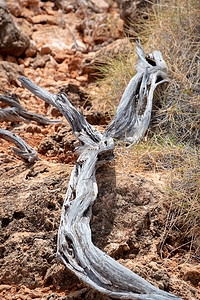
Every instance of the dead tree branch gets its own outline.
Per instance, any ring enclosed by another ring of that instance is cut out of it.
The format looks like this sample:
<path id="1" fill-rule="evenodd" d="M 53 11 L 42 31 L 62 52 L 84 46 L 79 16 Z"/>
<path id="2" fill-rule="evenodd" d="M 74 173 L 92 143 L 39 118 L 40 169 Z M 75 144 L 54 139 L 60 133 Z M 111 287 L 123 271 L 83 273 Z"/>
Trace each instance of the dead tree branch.
<path id="1" fill-rule="evenodd" d="M 56 124 L 62 122 L 62 120 L 55 119 L 53 120 L 48 119 L 36 113 L 29 112 L 22 107 L 16 94 L 10 95 L 8 92 L 8 95 L 0 95 L 0 101 L 12 107 L 10 108 L 0 109 L 0 122 L 8 121 L 13 122 L 22 122 L 29 123 L 32 121 L 36 121 L 37 123 L 45 125 L 50 124 Z M 7 130 L 0 129 L 0 137 L 11 142 L 15 144 L 19 149 L 11 147 L 14 151 L 16 155 L 32 163 L 39 159 L 36 151 L 18 136 L 12 133 Z"/>
<path id="2" fill-rule="evenodd" d="M 27 123 L 29 123 L 32 121 L 36 121 L 37 123 L 45 125 L 50 124 L 56 124 L 62 122 L 62 120 L 56 119 L 52 120 L 45 117 L 39 114 L 31 112 L 29 112 L 22 107 L 16 94 L 11 94 L 13 95 L 7 94 L 9 95 L 0 95 L 0 101 L 12 107 L 10 108 L 0 110 L 0 122 L 7 121 L 13 122 L 20 121 Z"/>
<path id="3" fill-rule="evenodd" d="M 138 56 L 138 62 L 136 66 L 137 74 L 132 78 L 127 87 L 124 93 L 120 102 L 116 113 L 113 120 L 106 130 L 105 132 L 106 136 L 110 136 L 117 139 L 124 140 L 132 144 L 138 142 L 141 137 L 144 136 L 149 126 L 151 115 L 152 108 L 153 96 L 154 91 L 158 85 L 163 83 L 169 81 L 167 73 L 167 67 L 161 55 L 160 51 L 154 51 L 147 58 L 139 43 L 136 51 Z"/>
<path id="4" fill-rule="evenodd" d="M 28 119 L 22 117 L 21 115 L 20 117 L 19 110 L 17 108 L 13 107 L 12 108 L 8 108 L 2 109 L 0 111 L 0 122 L 8 122 L 6 121 L 15 122 L 22 122 L 29 123 L 30 121 L 31 120 L 26 120 Z"/>
<path id="5" fill-rule="evenodd" d="M 140 137 L 144 135 L 148 127 L 150 121 L 152 105 L 153 93 L 158 84 L 167 81 L 166 65 L 159 51 L 154 51 L 147 59 L 141 47 L 139 45 L 137 52 L 139 59 L 136 69 L 137 73 L 130 82 L 124 93 L 113 121 L 102 135 L 87 122 L 82 114 L 75 109 L 70 103 L 64 94 L 53 95 L 45 90 L 39 87 L 25 77 L 18 77 L 24 87 L 45 101 L 57 107 L 66 118 L 71 126 L 74 133 L 79 140 L 80 144 L 80 155 L 76 163 L 72 172 L 63 206 L 59 231 L 58 235 L 57 256 L 68 268 L 87 284 L 102 293 L 115 298 L 126 299 L 160 300 L 175 299 L 179 298 L 156 288 L 145 280 L 118 263 L 92 244 L 90 225 L 90 220 L 92 212 L 92 205 L 97 196 L 98 189 L 95 177 L 95 171 L 97 163 L 105 163 L 113 158 L 114 143 L 112 137 L 126 140 L 131 143 L 137 142 Z"/>
<path id="6" fill-rule="evenodd" d="M 19 149 L 15 148 L 16 147 L 11 147 L 16 155 L 26 160 L 31 163 L 36 162 L 34 161 L 39 160 L 36 150 L 34 149 L 25 142 L 25 141 L 15 134 L 12 133 L 7 130 L 0 128 L 0 138 L 2 138 L 10 142 L 15 144 Z"/>

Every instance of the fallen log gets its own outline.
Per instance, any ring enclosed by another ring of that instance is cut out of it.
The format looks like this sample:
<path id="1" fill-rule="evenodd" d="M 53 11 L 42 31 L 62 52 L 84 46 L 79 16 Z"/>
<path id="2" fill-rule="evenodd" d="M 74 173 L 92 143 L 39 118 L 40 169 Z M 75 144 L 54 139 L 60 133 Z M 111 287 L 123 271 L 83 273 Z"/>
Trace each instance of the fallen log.
<path id="1" fill-rule="evenodd" d="M 96 290 L 113 298 L 122 299 L 164 300 L 171 299 L 179 299 L 179 298 L 155 287 L 142 278 L 120 264 L 93 245 L 92 240 L 90 226 L 90 220 L 92 213 L 92 205 L 97 196 L 98 189 L 95 177 L 96 165 L 108 162 L 113 159 L 114 138 L 125 140 L 130 143 L 134 143 L 138 141 L 140 137 L 144 135 L 149 125 L 152 107 L 153 93 L 156 87 L 160 84 L 167 81 L 166 65 L 159 51 L 154 51 L 149 57 L 145 57 L 143 50 L 139 45 L 137 49 L 139 60 L 136 67 L 137 73 L 130 82 L 124 93 L 113 121 L 108 127 L 103 135 L 93 128 L 85 119 L 83 115 L 74 108 L 68 100 L 65 94 L 54 95 L 39 87 L 28 79 L 22 76 L 18 78 L 24 87 L 45 101 L 57 107 L 66 118 L 71 126 L 74 133 L 79 140 L 80 145 L 79 150 L 80 156 L 76 162 L 69 181 L 67 191 L 62 210 L 60 225 L 58 234 L 57 253 L 57 257 L 75 274 L 82 280 Z"/>

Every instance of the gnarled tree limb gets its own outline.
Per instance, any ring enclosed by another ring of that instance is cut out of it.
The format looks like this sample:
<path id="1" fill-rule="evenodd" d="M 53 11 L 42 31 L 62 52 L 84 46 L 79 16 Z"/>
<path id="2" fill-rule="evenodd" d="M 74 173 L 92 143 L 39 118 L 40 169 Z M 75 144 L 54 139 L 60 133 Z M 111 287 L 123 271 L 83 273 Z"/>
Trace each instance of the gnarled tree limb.
<path id="1" fill-rule="evenodd" d="M 8 93 L 8 95 L 0 95 L 0 101 L 12 107 L 10 108 L 0 110 L 0 122 L 7 121 L 13 122 L 17 121 L 21 121 L 26 123 L 30 123 L 32 121 L 36 121 L 37 123 L 45 125 L 50 124 L 56 124 L 62 122 L 62 120 L 60 119 L 56 119 L 52 120 L 45 117 L 39 114 L 31 112 L 29 112 L 22 107 L 16 94 L 12 94 L 12 95 Z"/>
<path id="2" fill-rule="evenodd" d="M 34 161 L 39 160 L 36 150 L 34 149 L 25 142 L 25 141 L 15 134 L 4 129 L 0 128 L 0 138 L 2 138 L 6 140 L 15 144 L 19 149 L 15 148 L 16 147 L 11 147 L 16 155 L 26 160 L 31 163 L 36 162 Z"/>
<path id="3" fill-rule="evenodd" d="M 50 124 L 56 124 L 62 122 L 62 120 L 55 119 L 53 120 L 48 119 L 39 114 L 29 112 L 22 107 L 16 94 L 9 95 L 9 93 L 6 95 L 0 95 L 0 101 L 12 107 L 10 108 L 0 109 L 0 122 L 8 121 L 13 122 L 22 122 L 29 123 L 32 121 L 36 121 L 37 123 L 45 125 Z M 39 159 L 36 151 L 18 136 L 12 133 L 7 130 L 0 129 L 0 137 L 5 139 L 11 142 L 16 144 L 20 149 L 10 147 L 14 150 L 15 154 L 28 161 L 32 163 Z"/>
<path id="4" fill-rule="evenodd" d="M 112 137 L 126 140 L 131 143 L 137 142 L 140 137 L 144 135 L 149 125 L 152 105 L 153 93 L 157 85 L 167 80 L 166 67 L 160 52 L 154 51 L 147 59 L 140 45 L 137 50 L 139 60 L 137 66 L 137 73 L 130 82 L 123 96 L 113 121 L 102 135 L 89 124 L 85 119 L 69 102 L 65 94 L 54 95 L 37 86 L 28 79 L 24 77 L 19 78 L 22 84 L 33 93 L 45 101 L 57 107 L 63 114 L 69 122 L 80 143 L 80 155 L 76 163 L 72 172 L 63 206 L 58 236 L 57 253 L 57 257 L 74 273 L 87 284 L 100 292 L 115 298 L 126 299 L 160 300 L 175 299 L 179 298 L 156 288 L 145 280 L 118 263 L 92 244 L 90 225 L 90 220 L 92 212 L 92 205 L 97 196 L 98 189 L 95 177 L 95 169 L 97 164 L 107 162 L 113 158 L 114 143 Z"/>
<path id="5" fill-rule="evenodd" d="M 158 51 L 154 51 L 147 58 L 139 43 L 137 48 L 138 60 L 136 67 L 137 74 L 132 78 L 127 87 L 124 93 L 120 102 L 116 113 L 113 120 L 106 130 L 105 133 L 106 136 L 110 136 L 117 139 L 124 140 L 132 144 L 138 142 L 141 137 L 145 134 L 149 126 L 151 116 L 153 96 L 154 91 L 159 84 L 163 83 L 168 81 L 167 68 L 165 62 L 162 57 L 161 53 Z"/>
<path id="6" fill-rule="evenodd" d="M 20 116 L 18 109 L 15 107 L 12 107 L 10 108 L 1 109 L 0 112 L 0 122 L 8 121 L 13 122 L 22 122 L 29 123 L 30 121 L 31 120 L 26 120 L 28 119 L 21 117 L 23 116 Z"/>

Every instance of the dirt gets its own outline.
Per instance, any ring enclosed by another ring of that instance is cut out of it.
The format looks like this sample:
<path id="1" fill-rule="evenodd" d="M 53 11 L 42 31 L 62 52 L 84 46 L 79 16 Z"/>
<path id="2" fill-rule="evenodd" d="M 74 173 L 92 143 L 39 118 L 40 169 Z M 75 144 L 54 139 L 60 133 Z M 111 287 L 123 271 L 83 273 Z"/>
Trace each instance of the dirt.
<path id="1" fill-rule="evenodd" d="M 0 238 L 0 299 L 96 299 L 109 299 L 87 287 L 81 282 L 61 264 L 56 260 L 56 243 L 62 205 L 65 195 L 70 174 L 76 159 L 75 149 L 77 142 L 68 124 L 55 108 L 50 107 L 20 86 L 13 71 L 9 67 L 9 77 L 4 69 L 5 74 L 1 88 L 1 94 L 7 90 L 18 95 L 21 103 L 27 110 L 46 115 L 50 118 L 62 118 L 63 122 L 59 124 L 42 126 L 33 122 L 28 124 L 4 122 L 0 126 L 17 134 L 38 151 L 41 160 L 33 164 L 29 164 L 14 156 L 9 142 L 0 139 L 0 223 L 1 227 Z M 121 166 L 117 153 L 115 161 L 97 169 L 97 178 L 99 193 L 93 208 L 93 216 L 91 222 L 92 235 L 94 244 L 121 263 L 158 287 L 188 300 L 200 299 L 200 269 L 195 258 L 188 259 L 188 251 L 193 249 L 188 249 L 188 245 L 181 247 L 184 243 L 177 229 L 161 247 L 169 205 L 166 198 L 165 185 L 165 176 L 161 173 L 137 173 L 126 169 L 126 158 Z M 122 21 L 119 16 L 119 8 L 114 1 L 102 1 L 102 6 L 98 7 L 98 1 L 94 2 L 95 11 L 90 9 L 87 16 L 93 20 L 99 18 L 101 14 L 108 14 L 108 24 L 100 31 L 89 48 L 89 54 L 83 51 L 88 44 L 87 33 L 84 28 L 84 20 L 82 11 L 78 9 L 76 0 L 71 7 L 60 8 L 54 2 L 26 1 L 26 5 L 19 1 L 8 1 L 10 9 L 15 15 L 14 19 L 31 40 L 29 48 L 23 56 L 19 58 L 9 54 L 1 57 L 3 64 L 12 62 L 27 77 L 54 94 L 64 90 L 73 105 L 83 112 L 89 122 L 102 132 L 109 122 L 109 118 L 105 116 L 97 106 L 93 107 L 89 95 L 90 79 L 83 71 L 83 64 L 91 54 L 91 50 L 105 51 L 107 45 L 122 37 Z M 74 39 L 68 27 L 77 35 L 78 44 L 82 51 L 74 49 Z"/>

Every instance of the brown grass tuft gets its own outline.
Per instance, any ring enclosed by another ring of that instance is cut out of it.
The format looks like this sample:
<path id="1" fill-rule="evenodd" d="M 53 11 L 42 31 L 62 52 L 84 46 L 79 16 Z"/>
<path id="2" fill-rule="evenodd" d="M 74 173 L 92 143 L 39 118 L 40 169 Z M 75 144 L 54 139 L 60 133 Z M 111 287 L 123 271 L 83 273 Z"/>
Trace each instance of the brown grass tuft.
<path id="1" fill-rule="evenodd" d="M 148 15 L 148 19 L 133 25 L 140 29 L 140 37 L 145 51 L 149 53 L 153 50 L 160 50 L 167 64 L 170 81 L 168 85 L 157 90 L 155 95 L 152 122 L 145 138 L 141 140 L 138 144 L 128 148 L 123 143 L 119 143 L 116 147 L 117 164 L 121 164 L 123 168 L 130 171 L 155 172 L 164 172 L 168 174 L 168 187 L 165 194 L 169 198 L 170 207 L 165 229 L 161 243 L 161 256 L 163 247 L 169 237 L 171 231 L 177 230 L 183 238 L 177 247 L 181 247 L 181 243 L 190 243 L 189 251 L 195 245 L 195 254 L 199 251 L 197 240 L 200 232 L 200 158 L 198 148 L 200 144 L 200 65 L 199 61 L 200 51 L 200 36 L 199 15 L 200 5 L 198 0 L 176 1 L 161 0 Z M 117 59 L 110 59 L 107 66 L 100 67 L 104 78 L 97 84 L 98 102 L 104 103 L 104 109 L 109 111 L 111 118 L 115 112 L 124 90 L 135 71 L 134 67 L 136 60 L 134 51 L 128 55 L 121 54 Z"/>

